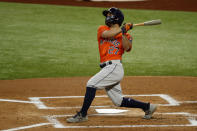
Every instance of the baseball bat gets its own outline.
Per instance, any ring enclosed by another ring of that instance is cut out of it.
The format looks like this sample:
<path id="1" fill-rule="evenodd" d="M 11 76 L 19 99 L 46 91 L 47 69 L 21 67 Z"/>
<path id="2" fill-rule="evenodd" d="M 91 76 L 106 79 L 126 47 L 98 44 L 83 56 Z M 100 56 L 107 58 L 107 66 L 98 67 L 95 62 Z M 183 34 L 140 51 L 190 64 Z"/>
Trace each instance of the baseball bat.
<path id="1" fill-rule="evenodd" d="M 133 26 L 148 26 L 157 25 L 162 23 L 160 19 L 158 19 L 156 20 L 146 21 L 146 22 L 134 24 Z"/>

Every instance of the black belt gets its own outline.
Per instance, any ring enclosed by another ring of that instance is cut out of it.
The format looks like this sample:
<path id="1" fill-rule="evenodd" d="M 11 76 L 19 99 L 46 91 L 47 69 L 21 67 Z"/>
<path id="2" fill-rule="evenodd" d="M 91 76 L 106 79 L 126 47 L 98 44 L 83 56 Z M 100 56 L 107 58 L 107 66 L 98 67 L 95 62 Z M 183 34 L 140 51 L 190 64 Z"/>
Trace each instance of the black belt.
<path id="1" fill-rule="evenodd" d="M 105 66 L 113 64 L 112 63 L 112 61 L 107 61 L 109 62 L 105 62 L 101 64 L 100 63 L 100 68 L 104 68 Z"/>

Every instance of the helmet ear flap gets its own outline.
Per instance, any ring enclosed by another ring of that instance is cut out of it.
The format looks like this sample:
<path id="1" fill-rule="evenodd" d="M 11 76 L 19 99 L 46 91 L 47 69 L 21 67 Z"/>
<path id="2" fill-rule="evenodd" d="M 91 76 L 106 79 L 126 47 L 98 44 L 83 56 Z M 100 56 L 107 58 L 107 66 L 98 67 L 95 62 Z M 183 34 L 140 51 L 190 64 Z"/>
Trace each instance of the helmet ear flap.
<path id="1" fill-rule="evenodd" d="M 104 10 L 103 13 L 104 16 L 107 17 L 107 14 L 110 12 L 108 10 Z"/>

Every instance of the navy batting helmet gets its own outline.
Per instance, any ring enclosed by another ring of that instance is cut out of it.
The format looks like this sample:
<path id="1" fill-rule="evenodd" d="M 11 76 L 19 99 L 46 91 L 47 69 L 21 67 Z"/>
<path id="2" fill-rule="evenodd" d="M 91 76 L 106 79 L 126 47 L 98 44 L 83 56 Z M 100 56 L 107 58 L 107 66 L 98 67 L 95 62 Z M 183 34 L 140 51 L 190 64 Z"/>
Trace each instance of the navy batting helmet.
<path id="1" fill-rule="evenodd" d="M 106 24 L 106 25 L 110 26 L 112 24 L 119 24 L 119 26 L 121 26 L 124 20 L 124 14 L 117 8 L 114 7 L 110 8 L 108 10 L 104 10 L 103 13 L 103 14 L 106 18 L 105 22 Z M 111 16 L 107 16 L 108 12 L 109 13 L 113 14 Z"/>

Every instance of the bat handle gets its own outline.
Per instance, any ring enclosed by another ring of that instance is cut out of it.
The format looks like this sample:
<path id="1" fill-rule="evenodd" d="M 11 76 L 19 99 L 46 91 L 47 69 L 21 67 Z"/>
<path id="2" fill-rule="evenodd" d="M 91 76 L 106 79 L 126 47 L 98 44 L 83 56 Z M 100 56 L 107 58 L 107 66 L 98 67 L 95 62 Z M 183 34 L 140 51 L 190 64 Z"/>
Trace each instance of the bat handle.
<path id="1" fill-rule="evenodd" d="M 133 24 L 134 28 L 136 26 L 144 26 L 144 23 L 140 23 L 136 24 Z"/>

